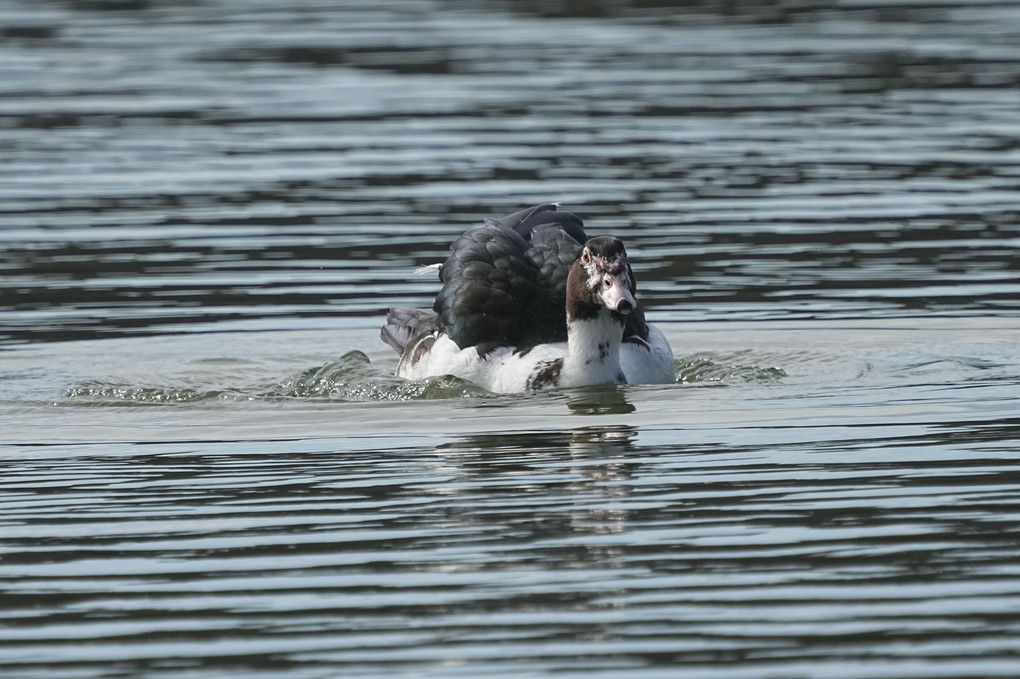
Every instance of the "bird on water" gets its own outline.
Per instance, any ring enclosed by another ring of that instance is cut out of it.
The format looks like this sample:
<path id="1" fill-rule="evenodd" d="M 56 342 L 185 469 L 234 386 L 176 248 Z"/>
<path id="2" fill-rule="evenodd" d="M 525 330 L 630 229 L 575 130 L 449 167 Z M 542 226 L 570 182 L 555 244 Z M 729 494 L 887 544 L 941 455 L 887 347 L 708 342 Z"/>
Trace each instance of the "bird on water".
<path id="1" fill-rule="evenodd" d="M 396 375 L 413 380 L 448 374 L 468 380 L 490 391 L 506 393 L 601 384 L 639 384 L 675 382 L 673 353 L 663 333 L 648 323 L 636 295 L 636 282 L 623 241 L 613 236 L 587 237 L 580 217 L 547 203 L 490 220 L 465 232 L 452 243 L 450 257 L 438 267 L 441 287 L 432 309 L 390 308 L 380 337 L 400 354 Z"/>

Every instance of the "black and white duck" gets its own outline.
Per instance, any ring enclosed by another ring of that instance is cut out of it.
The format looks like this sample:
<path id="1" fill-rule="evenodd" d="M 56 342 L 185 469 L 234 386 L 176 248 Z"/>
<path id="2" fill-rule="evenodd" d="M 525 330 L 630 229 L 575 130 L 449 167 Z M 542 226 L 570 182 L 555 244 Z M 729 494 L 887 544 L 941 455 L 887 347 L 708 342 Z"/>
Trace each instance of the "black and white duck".
<path id="1" fill-rule="evenodd" d="M 396 374 L 409 380 L 451 374 L 494 392 L 511 393 L 553 387 L 563 388 L 599 384 L 642 384 L 675 382 L 672 350 L 662 332 L 646 322 L 644 312 L 636 297 L 636 281 L 622 240 L 611 236 L 587 237 L 581 219 L 551 203 L 529 208 L 473 227 L 453 242 L 449 258 L 438 267 L 442 287 L 431 309 L 391 308 L 380 336 L 401 355 Z"/>

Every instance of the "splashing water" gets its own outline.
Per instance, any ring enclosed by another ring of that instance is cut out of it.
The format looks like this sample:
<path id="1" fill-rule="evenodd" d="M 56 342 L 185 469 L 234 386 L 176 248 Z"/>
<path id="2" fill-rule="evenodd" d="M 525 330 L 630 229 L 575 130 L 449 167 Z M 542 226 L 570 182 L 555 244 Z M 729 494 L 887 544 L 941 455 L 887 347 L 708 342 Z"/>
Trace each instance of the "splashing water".
<path id="1" fill-rule="evenodd" d="M 431 400 L 485 396 L 488 392 L 456 377 L 444 376 L 413 382 L 383 372 L 374 366 L 365 353 L 355 350 L 346 353 L 337 360 L 305 370 L 268 387 L 234 387 L 200 388 L 176 385 L 160 386 L 144 386 L 109 383 L 97 380 L 84 381 L 65 390 L 63 396 L 77 405 L 170 405 L 214 401 L 267 401 L 289 399 L 313 399 L 331 401 L 390 401 Z"/>

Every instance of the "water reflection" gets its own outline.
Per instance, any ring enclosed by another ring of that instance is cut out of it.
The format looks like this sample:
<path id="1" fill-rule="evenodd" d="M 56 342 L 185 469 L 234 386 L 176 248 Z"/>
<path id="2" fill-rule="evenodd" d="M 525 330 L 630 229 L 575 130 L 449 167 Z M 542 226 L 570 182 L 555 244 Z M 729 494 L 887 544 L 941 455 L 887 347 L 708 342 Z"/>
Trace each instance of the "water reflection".
<path id="1" fill-rule="evenodd" d="M 633 528 L 630 521 L 631 489 L 630 481 L 639 469 L 639 462 L 628 457 L 635 452 L 636 429 L 627 425 L 583 427 L 573 430 L 569 449 L 573 470 L 578 479 L 569 486 L 576 500 L 571 515 L 571 526 L 576 533 L 602 539 L 585 540 L 585 562 L 593 565 L 622 568 L 625 550 L 620 541 L 605 537 L 622 535 Z M 617 586 L 616 596 L 623 591 Z M 612 599 L 618 606 L 618 596 Z"/>
<path id="2" fill-rule="evenodd" d="M 571 412 L 580 415 L 598 415 L 625 414 L 634 412 L 635 406 L 627 399 L 625 390 L 621 387 L 609 385 L 588 387 L 569 390 L 565 392 L 567 405 Z"/>
<path id="3" fill-rule="evenodd" d="M 640 464 L 629 456 L 635 452 L 636 428 L 625 425 L 593 425 L 566 431 L 536 432 L 465 437 L 437 448 L 437 453 L 453 463 L 470 478 L 484 477 L 491 486 L 494 474 L 512 484 L 514 477 L 538 479 L 554 476 L 560 480 L 554 483 L 562 489 L 552 500 L 548 496 L 549 486 L 543 483 L 541 503 L 550 503 L 551 513 L 543 512 L 543 505 L 522 504 L 520 495 L 506 498 L 507 528 L 518 534 L 528 526 L 529 540 L 536 545 L 538 558 L 552 560 L 548 565 L 562 564 L 564 559 L 575 567 L 587 566 L 610 567 L 620 555 L 619 546 L 599 537 L 622 534 L 629 529 L 627 503 L 629 495 L 629 482 Z M 515 490 L 534 493 L 539 488 L 524 486 Z M 469 481 L 462 491 L 475 492 Z M 569 503 L 570 512 L 563 512 L 563 502 Z"/>
<path id="4" fill-rule="evenodd" d="M 0 579 L 8 593 L 8 623 L 0 631 L 0 664 L 18 676 L 103 676 L 113 663 L 129 674 L 164 674 L 167 650 L 184 643 L 196 676 L 255 673 L 268 662 L 278 674 L 441 675 L 461 662 L 466 675 L 566 671 L 590 663 L 641 672 L 697 662 L 716 676 L 759 676 L 777 668 L 800 668 L 805 658 L 835 672 L 863 650 L 876 662 L 876 678 L 897 664 L 952 661 L 1005 677 L 1017 623 L 1017 536 L 1009 530 L 1020 488 L 1013 463 L 1017 424 L 1012 419 L 868 428 L 829 424 L 719 428 L 699 444 L 652 442 L 667 433 L 573 416 L 579 425 L 570 429 L 462 435 L 444 445 L 353 450 L 345 438 L 67 446 L 62 456 L 7 456 L 0 486 L 6 521 Z"/>

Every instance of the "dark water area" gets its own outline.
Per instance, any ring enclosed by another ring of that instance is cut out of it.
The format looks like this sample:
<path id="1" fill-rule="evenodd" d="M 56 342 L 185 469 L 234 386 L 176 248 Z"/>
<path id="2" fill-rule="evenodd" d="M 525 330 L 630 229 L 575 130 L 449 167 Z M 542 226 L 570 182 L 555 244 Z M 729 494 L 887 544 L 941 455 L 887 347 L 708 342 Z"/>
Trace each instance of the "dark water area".
<path id="1" fill-rule="evenodd" d="M 514 2 L 498 12 L 440 3 L 296 4 L 281 9 L 270 3 L 6 3 L 3 8 L 0 195 L 4 258 L 3 342 L 78 339 L 244 326 L 276 329 L 280 314 L 322 327 L 339 317 L 380 315 L 395 300 L 425 304 L 434 286 L 408 283 L 406 267 L 441 257 L 451 237 L 483 217 L 537 202 L 560 200 L 583 214 L 594 229 L 621 233 L 647 260 L 642 281 L 650 304 L 677 320 L 718 317 L 770 318 L 1016 312 L 1020 72 L 1014 3 L 870 6 L 836 3 L 774 3 L 745 10 L 706 2 L 678 11 L 637 4 L 600 4 L 578 20 L 541 16 Z"/>
<path id="2" fill-rule="evenodd" d="M 1020 4 L 996 1 L 549 2 L 0 0 L 0 677 L 175 679 L 385 677 L 1017 677 L 1020 666 Z M 584 217 L 588 230 L 625 239 L 649 316 L 673 344 L 678 383 L 497 396 L 450 377 L 414 383 L 392 377 L 397 357 L 377 337 L 388 306 L 430 306 L 438 283 L 413 269 L 442 259 L 452 238 L 484 218 L 553 200 Z"/>

